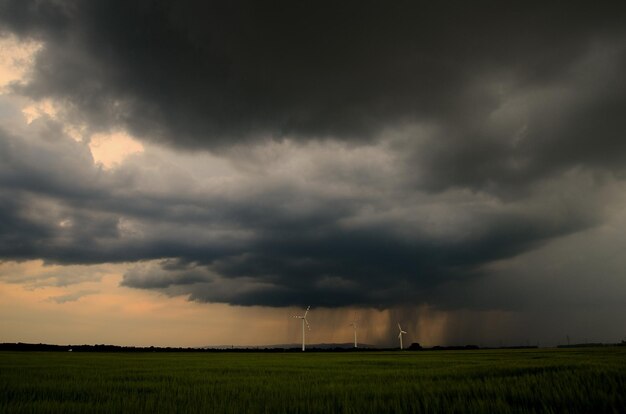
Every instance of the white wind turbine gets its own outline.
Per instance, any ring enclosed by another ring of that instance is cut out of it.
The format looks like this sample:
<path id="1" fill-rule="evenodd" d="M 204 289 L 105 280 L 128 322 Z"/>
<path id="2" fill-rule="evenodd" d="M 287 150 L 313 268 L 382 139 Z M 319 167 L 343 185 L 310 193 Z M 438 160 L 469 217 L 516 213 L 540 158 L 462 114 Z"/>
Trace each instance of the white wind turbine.
<path id="1" fill-rule="evenodd" d="M 399 323 L 398 322 L 399 333 L 398 337 L 400 342 L 400 349 L 402 350 L 403 348 L 402 335 L 408 333 L 405 331 L 403 331 Z"/>
<path id="2" fill-rule="evenodd" d="M 307 319 L 306 318 L 308 312 L 310 308 L 310 306 L 308 306 L 303 316 L 294 316 L 294 318 L 301 319 L 302 321 L 302 351 L 305 351 L 305 322 L 307 327 L 310 331 L 310 326 Z"/>
<path id="3" fill-rule="evenodd" d="M 357 320 L 356 320 L 349 324 L 349 326 L 353 326 L 354 332 L 354 348 L 356 348 L 358 347 L 357 342 L 357 325 L 359 321 Z"/>

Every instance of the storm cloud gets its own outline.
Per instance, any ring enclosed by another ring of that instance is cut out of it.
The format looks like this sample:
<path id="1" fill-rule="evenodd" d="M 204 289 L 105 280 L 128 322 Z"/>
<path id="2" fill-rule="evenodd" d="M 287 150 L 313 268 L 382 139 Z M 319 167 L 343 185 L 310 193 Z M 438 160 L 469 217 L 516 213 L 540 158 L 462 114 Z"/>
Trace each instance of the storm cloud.
<path id="1" fill-rule="evenodd" d="M 158 290 L 194 300 L 245 305 L 289 306 L 309 302 L 331 307 L 354 305 L 382 307 L 422 302 L 444 307 L 507 306 L 484 296 L 482 304 L 465 299 L 461 293 L 479 281 L 492 280 L 495 265 L 545 247 L 555 240 L 605 225 L 622 201 L 617 195 L 625 173 L 626 25 L 624 5 L 583 6 L 569 3 L 503 4 L 495 2 L 430 4 L 365 2 L 214 2 L 3 0 L 0 16 L 3 32 L 43 43 L 26 78 L 9 85 L 12 95 L 61 103 L 58 114 L 18 128 L 6 126 L 0 131 L 0 258 L 7 260 L 39 259 L 61 264 L 133 263 L 122 282 L 125 286 Z M 105 169 L 92 158 L 89 135 L 123 128 L 146 144 L 146 151 L 131 156 L 114 169 Z M 72 139 L 63 127 L 68 124 L 84 126 L 83 140 Z"/>
<path id="2" fill-rule="evenodd" d="M 394 180 L 405 168 L 393 161 L 399 156 L 384 147 L 356 148 L 339 144 L 277 145 L 271 151 L 264 145 L 256 150 L 277 160 L 287 158 L 295 163 L 296 172 L 285 163 L 266 164 L 253 154 L 247 154 L 247 168 L 233 167 L 219 174 L 199 174 L 192 162 L 211 162 L 211 155 L 182 154 L 162 160 L 158 151 L 135 155 L 113 170 L 104 169 L 91 158 L 87 144 L 64 135 L 50 118 L 31 123 L 20 136 L 0 133 L 4 160 L 1 175 L 3 207 L 2 258 L 15 260 L 40 259 L 59 264 L 138 263 L 124 276 L 123 285 L 140 288 L 159 289 L 172 295 L 185 294 L 196 300 L 240 304 L 286 306 L 309 300 L 328 307 L 353 304 L 383 307 L 398 303 L 427 300 L 437 286 L 454 281 L 466 281 L 483 275 L 482 266 L 536 248 L 552 238 L 580 231 L 602 222 L 605 213 L 601 203 L 612 198 L 603 187 L 595 188 L 595 179 L 580 172 L 536 188 L 531 195 L 513 204 L 491 195 L 458 190 L 435 194 L 414 191 L 409 180 Z M 364 164 L 377 165 L 377 177 L 362 185 L 355 177 Z M 263 164 L 262 174 L 249 163 Z M 567 189 L 584 189 L 585 197 Z M 329 172 L 325 164 L 341 166 Z"/>
<path id="3" fill-rule="evenodd" d="M 623 5 L 594 7 L 566 3 L 507 5 L 486 2 L 438 5 L 402 2 L 387 6 L 377 2 L 308 3 L 276 2 L 261 5 L 255 2 L 144 2 L 4 1 L 2 5 L 5 30 L 45 42 L 28 80 L 14 85 L 15 90 L 36 99 L 52 97 L 64 103 L 67 118 L 85 120 L 91 129 L 100 130 L 123 126 L 139 137 L 179 147 L 226 151 L 233 146 L 267 139 L 338 140 L 359 143 L 380 140 L 391 131 L 404 131 L 407 171 L 421 190 L 440 191 L 455 185 L 512 196 L 529 183 L 580 165 L 622 167 L 624 119 L 621 115 L 625 102 L 626 37 Z"/>

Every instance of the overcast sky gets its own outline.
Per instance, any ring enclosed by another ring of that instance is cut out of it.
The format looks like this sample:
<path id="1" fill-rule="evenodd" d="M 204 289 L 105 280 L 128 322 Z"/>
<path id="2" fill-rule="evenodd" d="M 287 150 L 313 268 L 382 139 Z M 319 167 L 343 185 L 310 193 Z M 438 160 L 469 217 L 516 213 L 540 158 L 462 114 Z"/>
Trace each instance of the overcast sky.
<path id="1" fill-rule="evenodd" d="M 626 338 L 626 53 L 626 7 L 620 3 L 590 4 L 515 2 L 325 2 L 0 0 L 0 341 L 72 342 L 153 345 L 260 344 L 298 342 L 299 328 L 291 316 L 310 304 L 313 342 L 349 342 L 351 319 L 361 319 L 363 341 L 381 345 L 395 344 L 397 321 L 407 326 L 408 341 L 426 344 L 558 344 L 568 335 L 575 341 L 618 341 Z"/>

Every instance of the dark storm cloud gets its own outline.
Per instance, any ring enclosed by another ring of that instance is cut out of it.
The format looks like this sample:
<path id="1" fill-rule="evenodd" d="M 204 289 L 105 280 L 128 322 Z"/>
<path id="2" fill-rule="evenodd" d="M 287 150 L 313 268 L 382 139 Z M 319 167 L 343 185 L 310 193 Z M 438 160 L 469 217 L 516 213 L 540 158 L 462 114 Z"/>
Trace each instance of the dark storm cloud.
<path id="1" fill-rule="evenodd" d="M 385 129 L 406 122 L 430 122 L 446 127 L 454 125 L 460 140 L 481 140 L 483 119 L 503 103 L 484 84 L 507 79 L 520 89 L 547 86 L 567 74 L 571 66 L 588 52 L 591 43 L 623 39 L 625 23 L 622 5 L 589 7 L 570 3 L 532 4 L 475 3 L 455 2 L 439 5 L 410 2 L 267 2 L 139 1 L 3 1 L 3 23 L 8 30 L 46 42 L 38 57 L 32 79 L 18 89 L 33 97 L 54 96 L 74 105 L 78 116 L 87 117 L 93 126 L 127 125 L 135 134 L 181 146 L 221 147 L 262 136 L 363 140 L 378 136 Z M 623 83 L 613 102 L 618 107 L 623 104 Z M 500 155 L 496 148 L 484 148 L 492 160 Z M 609 121 L 615 121 L 614 105 L 608 103 Z"/>
<path id="2" fill-rule="evenodd" d="M 128 161 L 113 170 L 104 170 L 93 162 L 86 143 L 67 138 L 49 119 L 41 118 L 19 133 L 0 132 L 3 162 L 0 174 L 2 209 L 1 257 L 6 260 L 43 259 L 51 263 L 78 264 L 117 262 L 140 262 L 124 276 L 124 286 L 162 290 L 170 294 L 184 294 L 195 300 L 225 302 L 236 304 L 286 306 L 309 300 L 328 307 L 355 304 L 382 306 L 425 299 L 429 291 L 444 282 L 468 280 L 480 275 L 482 265 L 523 252 L 557 236 L 572 233 L 593 225 L 601 219 L 591 201 L 570 199 L 543 201 L 541 193 L 524 206 L 479 201 L 471 196 L 457 195 L 459 206 L 442 214 L 440 208 L 457 203 L 416 194 L 407 200 L 407 189 L 384 179 L 377 184 L 386 191 L 383 198 L 371 187 L 362 194 L 333 193 L 324 172 L 318 175 L 316 168 L 305 174 L 303 182 L 299 177 L 242 175 L 228 187 L 215 190 L 200 187 L 168 163 L 147 155 Z M 168 182 L 172 173 L 179 185 L 163 193 L 163 185 L 149 191 L 149 181 Z M 345 185 L 353 185 L 352 174 L 344 174 Z M 554 217 L 553 210 L 566 205 L 568 209 Z M 163 262 L 140 263 L 161 258 Z M 362 161 L 356 159 L 356 171 Z"/>
<path id="3" fill-rule="evenodd" d="M 518 85 L 503 83 L 494 94 L 499 95 L 498 107 L 467 122 L 456 124 L 438 125 L 427 138 L 417 142 L 409 152 L 408 161 L 418 173 L 417 183 L 423 188 L 439 191 L 453 185 L 509 195 L 547 177 L 559 175 L 573 168 L 585 168 L 622 174 L 624 165 L 626 120 L 621 115 L 626 107 L 626 83 L 622 74 L 626 68 L 626 38 L 621 37 L 613 41 L 588 43 L 584 53 L 564 68 L 560 76 L 541 85 Z"/>
<path id="4" fill-rule="evenodd" d="M 2 30 L 44 42 L 28 79 L 12 85 L 12 92 L 38 99 L 51 98 L 62 104 L 61 122 L 41 118 L 23 131 L 0 130 L 0 256 L 4 259 L 40 258 L 57 263 L 139 262 L 124 278 L 123 285 L 188 295 L 192 300 L 282 306 L 311 302 L 328 306 L 358 304 L 379 306 L 433 300 L 451 307 L 464 301 L 441 293 L 441 285 L 476 280 L 484 274 L 486 266 L 542 246 L 547 241 L 592 227 L 604 221 L 605 183 L 624 174 L 626 38 L 623 6 L 619 5 L 464 3 L 443 5 L 370 2 L 216 2 L 0 0 Z M 166 161 L 138 156 L 109 172 L 94 164 L 88 145 L 64 136 L 62 122 L 85 123 L 90 131 L 124 127 L 140 138 L 176 147 L 214 150 L 236 166 L 233 180 L 222 186 L 205 186 L 192 174 L 175 172 Z M 312 165 L 281 174 L 274 169 L 305 152 Z M 322 150 L 314 144 L 333 146 L 344 158 Z M 269 155 L 257 157 L 254 149 L 265 144 Z"/>
<path id="5" fill-rule="evenodd" d="M 258 238 L 238 254 L 207 262 L 201 260 L 168 272 L 168 285 L 159 286 L 172 293 L 191 292 L 193 300 L 214 301 L 223 283 L 223 279 L 214 279 L 213 274 L 238 281 L 240 287 L 251 285 L 244 294 L 232 295 L 231 303 L 247 305 L 266 303 L 285 306 L 313 302 L 320 306 L 362 305 L 385 306 L 401 303 L 411 303 L 433 300 L 433 292 L 439 285 L 456 281 L 461 284 L 483 275 L 481 268 L 486 263 L 513 256 L 539 246 L 548 239 L 581 230 L 597 223 L 598 218 L 583 211 L 572 211 L 555 222 L 553 218 L 517 212 L 500 214 L 493 211 L 488 215 L 472 214 L 476 229 L 468 233 L 461 229 L 466 238 L 459 240 L 435 240 L 416 229 L 409 237 L 398 233 L 390 226 L 366 226 L 348 230 L 331 221 L 323 231 L 307 222 L 299 223 L 299 227 L 288 233 L 274 231 L 281 228 L 280 212 L 276 212 L 275 222 L 258 230 Z M 146 287 L 153 282 L 150 278 L 139 279 L 128 273 L 123 284 L 134 287 Z M 203 272 L 206 278 L 193 286 L 181 289 L 190 273 L 197 275 Z M 253 286 L 258 283 L 259 292 Z"/>

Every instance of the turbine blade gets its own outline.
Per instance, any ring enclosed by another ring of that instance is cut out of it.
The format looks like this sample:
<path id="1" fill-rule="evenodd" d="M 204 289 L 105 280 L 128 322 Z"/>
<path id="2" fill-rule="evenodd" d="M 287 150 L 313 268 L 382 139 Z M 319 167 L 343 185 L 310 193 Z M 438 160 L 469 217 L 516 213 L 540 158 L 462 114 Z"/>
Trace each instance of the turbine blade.
<path id="1" fill-rule="evenodd" d="M 306 323 L 308 330 L 311 330 L 310 326 L 307 319 L 305 318 L 302 319 L 306 322 Z"/>
<path id="2" fill-rule="evenodd" d="M 401 334 L 405 334 L 408 332 L 404 331 L 401 331 Z"/>
<path id="3" fill-rule="evenodd" d="M 308 306 L 305 312 L 304 316 L 306 319 L 306 315 L 307 315 L 310 308 L 310 306 Z"/>
<path id="4" fill-rule="evenodd" d="M 398 327 L 401 332 L 402 330 L 402 329 L 399 323 L 398 322 Z"/>

